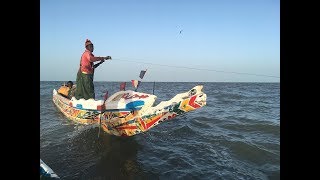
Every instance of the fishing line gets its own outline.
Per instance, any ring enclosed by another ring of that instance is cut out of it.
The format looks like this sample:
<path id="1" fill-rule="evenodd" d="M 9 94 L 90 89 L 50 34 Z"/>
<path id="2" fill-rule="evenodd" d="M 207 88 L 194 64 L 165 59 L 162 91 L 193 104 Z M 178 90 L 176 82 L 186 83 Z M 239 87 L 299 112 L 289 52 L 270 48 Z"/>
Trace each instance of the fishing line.
<path id="1" fill-rule="evenodd" d="M 196 70 L 207 71 L 211 71 L 225 73 L 229 73 L 245 75 L 257 76 L 261 76 L 275 78 L 281 78 L 278 76 L 266 75 L 260 74 L 246 73 L 238 72 L 226 71 L 210 69 L 197 68 L 182 66 L 169 65 L 159 64 L 152 63 L 139 61 L 135 61 L 122 59 L 114 59 L 112 60 L 123 61 L 132 62 L 136 63 L 147 64 L 159 66 L 164 66 L 169 67 L 180 68 Z"/>

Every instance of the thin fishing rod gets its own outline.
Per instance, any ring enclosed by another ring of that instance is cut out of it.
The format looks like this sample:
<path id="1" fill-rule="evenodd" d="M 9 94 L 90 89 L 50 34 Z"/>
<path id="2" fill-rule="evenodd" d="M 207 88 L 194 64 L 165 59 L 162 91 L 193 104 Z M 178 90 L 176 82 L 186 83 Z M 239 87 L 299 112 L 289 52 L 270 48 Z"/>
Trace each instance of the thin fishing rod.
<path id="1" fill-rule="evenodd" d="M 277 76 L 266 75 L 260 74 L 245 73 L 237 72 L 225 71 L 209 69 L 196 68 L 183 66 L 166 65 L 162 64 L 148 63 L 149 62 L 136 61 L 120 59 L 115 59 L 113 60 L 124 61 L 137 63 L 146 64 L 161 66 L 171 67 L 178 68 L 190 69 L 194 70 L 211 71 L 226 73 L 230 73 L 237 74 L 245 75 L 260 76 L 276 78 L 281 78 Z"/>

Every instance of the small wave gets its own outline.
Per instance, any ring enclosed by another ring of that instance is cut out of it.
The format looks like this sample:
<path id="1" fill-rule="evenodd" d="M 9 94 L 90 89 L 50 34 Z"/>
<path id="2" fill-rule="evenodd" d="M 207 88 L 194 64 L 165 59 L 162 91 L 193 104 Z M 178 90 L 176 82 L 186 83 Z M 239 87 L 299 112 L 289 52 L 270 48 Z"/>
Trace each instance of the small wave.
<path id="1" fill-rule="evenodd" d="M 194 127 L 201 128 L 209 128 L 212 126 L 210 124 L 212 123 L 207 123 L 207 122 L 196 119 L 193 119 L 190 121 L 192 126 Z"/>
<path id="2" fill-rule="evenodd" d="M 280 126 L 272 124 L 260 123 L 251 124 L 245 123 L 233 124 L 234 123 L 230 124 L 225 124 L 220 126 L 226 129 L 236 131 L 241 133 L 242 132 L 257 132 L 271 134 L 277 136 L 281 135 L 280 134 Z"/>
<path id="3" fill-rule="evenodd" d="M 220 144 L 227 147 L 234 153 L 235 157 L 239 158 L 239 159 L 255 163 L 255 164 L 262 165 L 266 163 L 267 162 L 277 164 L 277 158 L 273 158 L 277 155 L 270 151 L 263 148 L 257 146 L 249 142 L 243 141 L 230 141 L 226 139 L 220 141 Z"/>
<path id="4" fill-rule="evenodd" d="M 192 129 L 194 128 L 191 128 L 187 125 L 183 125 L 182 127 L 174 128 L 168 133 L 172 134 L 171 133 L 175 135 L 177 137 L 184 137 L 191 136 L 195 134 L 197 134 L 197 132 Z"/>
<path id="5" fill-rule="evenodd" d="M 41 141 L 40 139 L 41 145 L 40 143 L 40 148 L 44 148 L 52 144 L 51 143 L 50 141 Z"/>

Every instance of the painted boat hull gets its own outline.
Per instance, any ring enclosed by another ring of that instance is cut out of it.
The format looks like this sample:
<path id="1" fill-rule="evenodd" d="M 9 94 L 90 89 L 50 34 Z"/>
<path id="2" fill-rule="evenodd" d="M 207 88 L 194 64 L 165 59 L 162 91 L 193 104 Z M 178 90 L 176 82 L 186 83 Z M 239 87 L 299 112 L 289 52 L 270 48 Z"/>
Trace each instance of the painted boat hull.
<path id="1" fill-rule="evenodd" d="M 206 94 L 202 92 L 203 86 L 199 85 L 186 92 L 178 94 L 170 100 L 161 102 L 157 105 L 153 106 L 154 102 L 157 97 L 154 95 L 129 90 L 125 91 L 120 91 L 111 96 L 105 101 L 96 101 L 91 98 L 90 106 L 85 107 L 86 100 L 77 100 L 73 98 L 70 100 L 60 95 L 54 89 L 53 94 L 53 102 L 64 115 L 69 119 L 82 124 L 99 124 L 104 132 L 117 136 L 132 136 L 146 131 L 165 121 L 170 120 L 180 115 L 200 108 L 206 105 Z"/>

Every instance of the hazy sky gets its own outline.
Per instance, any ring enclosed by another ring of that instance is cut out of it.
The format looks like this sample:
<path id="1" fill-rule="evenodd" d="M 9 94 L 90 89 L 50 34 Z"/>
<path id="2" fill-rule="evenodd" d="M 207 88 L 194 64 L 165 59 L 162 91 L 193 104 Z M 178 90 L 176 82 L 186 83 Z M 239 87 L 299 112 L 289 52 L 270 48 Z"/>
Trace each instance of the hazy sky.
<path id="1" fill-rule="evenodd" d="M 84 44 L 87 38 L 91 40 L 95 47 L 93 54 L 97 56 L 112 56 L 113 60 L 104 62 L 95 70 L 94 81 L 129 81 L 133 79 L 139 79 L 140 70 L 148 69 L 142 81 L 165 81 L 220 82 L 280 82 L 280 0 L 116 0 L 112 1 L 106 0 L 40 0 L 40 81 L 66 81 L 71 80 L 75 82 L 81 55 L 85 49 Z"/>

